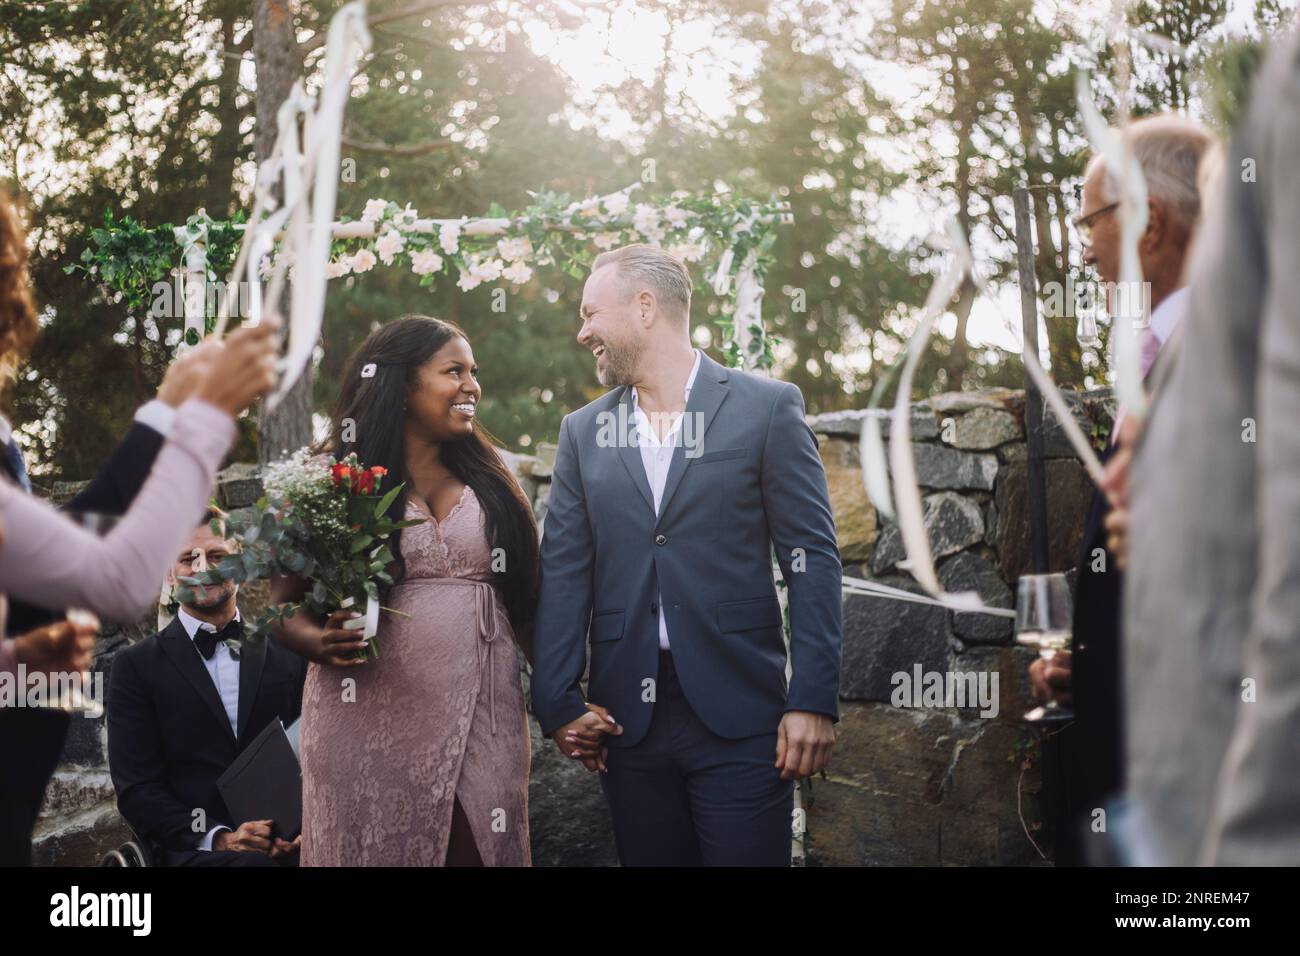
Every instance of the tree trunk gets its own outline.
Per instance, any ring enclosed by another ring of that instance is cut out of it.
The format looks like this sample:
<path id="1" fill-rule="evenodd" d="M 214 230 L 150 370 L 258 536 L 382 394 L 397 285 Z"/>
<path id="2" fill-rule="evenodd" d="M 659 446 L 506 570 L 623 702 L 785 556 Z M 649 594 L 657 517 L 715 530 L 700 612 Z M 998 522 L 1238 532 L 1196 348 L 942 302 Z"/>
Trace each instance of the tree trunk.
<path id="1" fill-rule="evenodd" d="M 276 119 L 277 111 L 288 96 L 293 84 L 303 73 L 302 55 L 296 40 L 292 7 L 288 0 L 254 0 L 254 53 L 257 77 L 255 154 L 259 165 L 270 155 L 278 132 Z M 312 369 L 309 361 L 297 383 L 273 411 L 262 410 L 259 432 L 259 459 L 263 464 L 309 443 L 312 436 Z M 287 286 L 279 306 L 287 328 L 288 296 Z M 277 200 L 283 198 L 276 189 Z"/>
<path id="2" fill-rule="evenodd" d="M 973 124 L 971 117 L 975 115 L 973 105 L 967 102 L 968 89 L 960 72 L 953 63 L 954 108 L 949 117 L 958 141 L 957 165 L 954 183 L 958 199 L 956 215 L 962 234 L 970 239 L 970 221 L 969 208 L 972 189 L 970 159 L 973 147 L 970 141 L 970 129 Z M 968 321 L 976 290 L 970 278 L 966 277 L 959 290 L 959 298 L 955 309 L 956 325 L 950 351 L 944 366 L 946 377 L 945 390 L 960 391 L 969 362 L 969 350 L 967 338 Z"/>
<path id="3" fill-rule="evenodd" d="M 1056 204 L 1063 202 L 1059 189 L 1037 189 L 1043 184 L 1038 180 L 1043 166 L 1040 146 L 1034 129 L 1030 124 L 1028 110 L 1017 109 L 1021 137 L 1025 150 L 1024 165 L 1027 183 L 1035 189 L 1033 209 L 1036 238 L 1035 271 L 1040 291 L 1050 283 L 1059 283 L 1063 288 L 1067 269 L 1063 265 L 1064 234 L 1061 249 L 1057 245 L 1050 228 Z M 1072 317 L 1067 316 L 1060 318 L 1044 317 L 1053 380 L 1060 386 L 1083 385 L 1082 357 Z"/>

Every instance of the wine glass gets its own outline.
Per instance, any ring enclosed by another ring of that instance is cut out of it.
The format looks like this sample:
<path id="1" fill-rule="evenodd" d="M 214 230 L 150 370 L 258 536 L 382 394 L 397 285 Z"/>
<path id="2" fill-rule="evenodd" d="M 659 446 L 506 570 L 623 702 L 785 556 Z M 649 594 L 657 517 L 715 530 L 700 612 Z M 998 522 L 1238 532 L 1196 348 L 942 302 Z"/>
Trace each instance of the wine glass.
<path id="1" fill-rule="evenodd" d="M 1072 636 L 1072 603 L 1066 576 L 1060 573 L 1022 575 L 1019 579 L 1017 609 L 1017 643 L 1038 649 L 1041 658 L 1049 661 L 1060 651 L 1070 649 Z M 1025 721 L 1039 725 L 1061 723 L 1074 719 L 1074 712 L 1053 699 L 1046 704 L 1032 709 L 1024 715 Z"/>

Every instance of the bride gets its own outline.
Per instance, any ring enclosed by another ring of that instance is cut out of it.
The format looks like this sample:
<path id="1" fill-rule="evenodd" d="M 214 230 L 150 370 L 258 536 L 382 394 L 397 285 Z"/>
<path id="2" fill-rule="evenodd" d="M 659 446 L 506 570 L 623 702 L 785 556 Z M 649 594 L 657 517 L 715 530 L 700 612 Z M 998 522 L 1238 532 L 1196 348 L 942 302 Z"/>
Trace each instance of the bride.
<path id="1" fill-rule="evenodd" d="M 392 507 L 394 516 L 424 520 L 400 532 L 395 544 L 396 568 L 378 630 L 379 656 L 361 662 L 353 654 L 363 646 L 362 632 L 341 627 L 352 612 L 337 612 L 323 623 L 302 613 L 280 626 L 280 642 L 310 660 L 302 707 L 303 835 L 301 865 L 530 865 L 527 801 L 530 743 L 516 645 L 531 659 L 530 630 L 536 599 L 538 536 L 532 510 L 517 482 L 474 417 L 481 393 L 472 351 L 463 331 L 449 322 L 407 315 L 372 333 L 349 360 L 328 446 L 337 458 L 355 451 L 363 465 L 387 467 L 386 488 L 406 485 Z M 303 593 L 300 579 L 277 581 L 272 600 L 296 600 Z"/>

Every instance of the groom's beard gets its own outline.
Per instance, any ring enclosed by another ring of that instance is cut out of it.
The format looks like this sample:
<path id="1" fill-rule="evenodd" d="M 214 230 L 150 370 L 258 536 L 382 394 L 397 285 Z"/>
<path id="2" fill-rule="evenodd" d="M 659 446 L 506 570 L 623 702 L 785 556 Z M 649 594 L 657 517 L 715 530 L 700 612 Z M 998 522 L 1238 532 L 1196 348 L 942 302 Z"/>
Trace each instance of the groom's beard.
<path id="1" fill-rule="evenodd" d="M 635 372 L 644 349 L 644 343 L 632 342 L 615 346 L 606 340 L 605 345 L 605 362 L 603 371 L 598 363 L 597 370 L 598 380 L 603 387 L 610 388 L 632 384 L 635 380 Z"/>
<path id="2" fill-rule="evenodd" d="M 191 587 L 194 597 L 192 601 L 184 606 L 204 611 L 211 611 L 227 603 L 236 592 L 232 582 L 225 582 L 220 585 L 197 585 Z"/>

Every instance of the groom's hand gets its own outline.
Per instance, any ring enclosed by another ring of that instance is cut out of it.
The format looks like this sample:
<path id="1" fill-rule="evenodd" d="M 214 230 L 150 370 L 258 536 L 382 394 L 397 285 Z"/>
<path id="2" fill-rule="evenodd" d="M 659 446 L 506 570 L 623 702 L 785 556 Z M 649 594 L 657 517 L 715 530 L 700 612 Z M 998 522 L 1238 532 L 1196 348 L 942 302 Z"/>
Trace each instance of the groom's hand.
<path id="1" fill-rule="evenodd" d="M 587 703 L 588 713 L 554 731 L 551 736 L 562 752 L 568 757 L 580 760 L 589 771 L 606 772 L 605 760 L 609 749 L 602 744 L 605 734 L 622 735 L 623 729 L 602 705 Z"/>
<path id="2" fill-rule="evenodd" d="M 782 780 L 806 778 L 822 770 L 828 763 L 835 739 L 831 717 L 822 714 L 796 711 L 790 711 L 785 713 L 779 726 L 775 767 L 781 771 L 780 776 Z"/>

